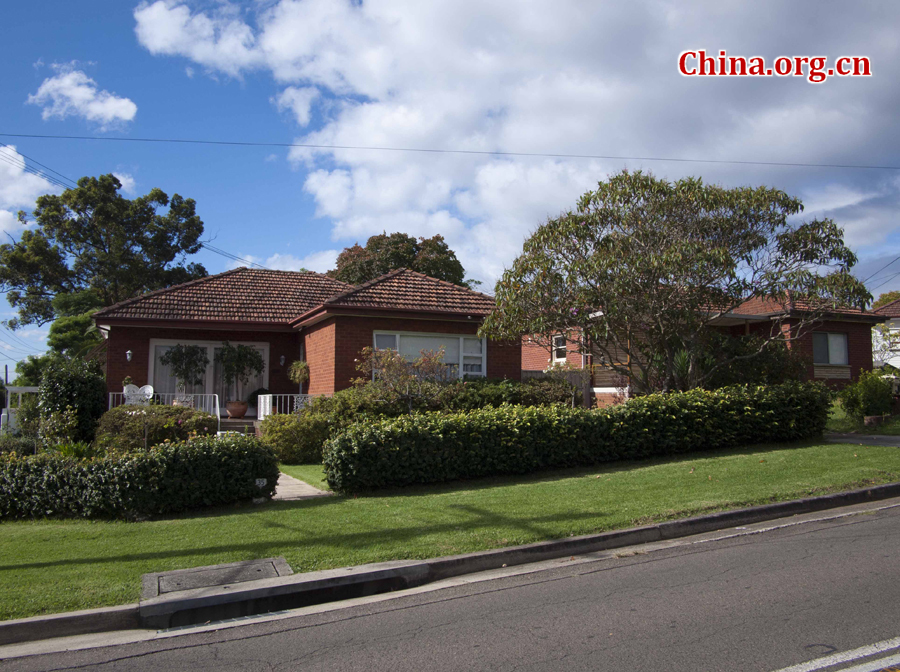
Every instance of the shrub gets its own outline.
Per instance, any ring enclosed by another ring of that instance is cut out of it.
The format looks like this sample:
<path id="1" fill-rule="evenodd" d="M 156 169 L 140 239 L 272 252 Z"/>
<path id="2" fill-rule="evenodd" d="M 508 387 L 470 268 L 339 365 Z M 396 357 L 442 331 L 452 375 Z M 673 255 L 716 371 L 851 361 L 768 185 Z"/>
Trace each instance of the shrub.
<path id="1" fill-rule="evenodd" d="M 182 441 L 194 436 L 211 436 L 217 434 L 218 422 L 214 415 L 187 407 L 160 405 L 139 406 L 135 405 L 124 405 L 109 410 L 101 417 L 97 433 L 96 445 L 111 451 L 124 452 L 143 450 L 145 446 L 145 423 L 148 447 L 168 441 Z"/>
<path id="2" fill-rule="evenodd" d="M 337 428 L 329 415 L 316 413 L 303 413 L 299 414 L 279 414 L 267 416 L 261 424 L 262 441 L 273 450 L 279 462 L 290 464 L 308 464 L 321 463 L 323 445 Z"/>
<path id="3" fill-rule="evenodd" d="M 220 439 L 206 437 L 181 443 L 160 445 L 148 451 L 84 460 L 53 453 L 44 453 L 34 456 L 0 455 L 0 519 L 54 516 L 72 516 L 92 518 L 132 518 L 150 515 L 166 515 L 203 507 L 224 505 L 257 497 L 272 497 L 279 474 L 274 454 L 254 437 L 236 436 Z M 256 479 L 266 479 L 263 487 L 256 486 Z"/>
<path id="4" fill-rule="evenodd" d="M 98 363 L 75 359 L 59 358 L 43 372 L 38 393 L 38 407 L 42 421 L 55 413 L 65 413 L 67 408 L 71 406 L 75 414 L 76 422 L 72 435 L 66 438 L 72 441 L 93 441 L 98 421 L 107 408 L 107 396 L 105 379 Z"/>
<path id="5" fill-rule="evenodd" d="M 36 437 L 22 434 L 13 435 L 8 433 L 0 434 L 0 453 L 8 453 L 15 452 L 21 455 L 33 454 L 39 451 L 39 444 Z"/>
<path id="6" fill-rule="evenodd" d="M 866 416 L 890 414 L 893 400 L 891 382 L 876 372 L 870 371 L 861 373 L 858 381 L 844 388 L 839 395 L 842 405 L 848 415 L 858 420 L 862 420 Z"/>
<path id="7" fill-rule="evenodd" d="M 737 386 L 714 391 L 696 389 L 685 393 L 648 395 L 619 406 L 592 411 L 555 405 L 538 407 L 504 406 L 459 413 L 425 413 L 356 424 L 329 440 L 323 453 L 326 476 L 331 487 L 340 492 L 357 492 L 370 489 L 497 475 L 526 473 L 540 470 L 726 448 L 766 441 L 794 441 L 822 433 L 828 416 L 831 394 L 822 385 L 793 383 L 765 388 Z"/>
<path id="8" fill-rule="evenodd" d="M 572 405 L 575 389 L 573 385 L 563 378 L 537 378 L 519 382 L 510 380 L 478 379 L 459 381 L 448 386 L 443 390 L 440 399 L 441 408 L 448 410 L 471 410 L 487 407 L 495 407 L 505 404 L 535 406 L 557 403 Z"/>

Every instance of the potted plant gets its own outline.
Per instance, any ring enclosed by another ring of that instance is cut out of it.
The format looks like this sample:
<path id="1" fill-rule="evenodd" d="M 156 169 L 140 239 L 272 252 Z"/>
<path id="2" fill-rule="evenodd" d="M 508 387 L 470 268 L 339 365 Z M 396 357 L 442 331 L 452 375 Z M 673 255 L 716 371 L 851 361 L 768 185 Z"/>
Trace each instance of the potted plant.
<path id="1" fill-rule="evenodd" d="M 291 364 L 288 370 L 288 379 L 299 385 L 302 393 L 302 385 L 309 381 L 309 366 L 307 362 L 303 360 L 294 360 Z"/>
<path id="2" fill-rule="evenodd" d="M 230 418 L 241 418 L 247 413 L 248 403 L 240 398 L 242 396 L 238 388 L 249 382 L 250 374 L 261 375 L 265 368 L 265 362 L 261 353 L 252 347 L 240 344 L 233 346 L 226 340 L 214 355 L 215 362 L 221 366 L 223 379 L 228 389 L 228 394 L 232 394 L 233 389 L 235 398 L 226 400 L 226 410 Z"/>
<path id="3" fill-rule="evenodd" d="M 209 363 L 206 348 L 198 345 L 188 345 L 178 344 L 166 352 L 159 360 L 162 365 L 171 367 L 172 373 L 176 379 L 179 392 L 182 396 L 173 400 L 173 405 L 187 405 L 189 400 L 186 394 L 187 387 L 201 384 Z"/>

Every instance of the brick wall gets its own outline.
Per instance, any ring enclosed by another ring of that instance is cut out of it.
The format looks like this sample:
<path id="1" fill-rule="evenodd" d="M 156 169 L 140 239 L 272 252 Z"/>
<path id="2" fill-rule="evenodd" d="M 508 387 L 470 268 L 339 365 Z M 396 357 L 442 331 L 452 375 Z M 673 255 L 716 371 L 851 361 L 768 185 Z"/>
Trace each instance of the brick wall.
<path id="1" fill-rule="evenodd" d="M 831 321 L 826 321 L 815 327 L 814 331 L 841 333 L 847 334 L 848 356 L 850 371 L 850 378 L 844 377 L 846 373 L 837 371 L 837 367 L 821 367 L 820 372 L 829 376 L 841 374 L 842 378 L 828 377 L 815 377 L 815 368 L 812 364 L 813 352 L 813 344 L 812 333 L 808 332 L 798 340 L 791 343 L 791 347 L 799 352 L 809 360 L 810 364 L 807 374 L 809 380 L 818 380 L 824 382 L 830 387 L 839 389 L 857 380 L 862 371 L 871 370 L 873 366 L 871 324 L 866 323 Z"/>
<path id="2" fill-rule="evenodd" d="M 327 394 L 335 391 L 335 361 L 336 351 L 335 344 L 336 322 L 335 318 L 330 318 L 303 331 L 304 351 L 309 366 L 310 374 L 307 390 L 309 394 Z"/>
<path id="3" fill-rule="evenodd" d="M 122 392 L 122 379 L 129 375 L 138 386 L 151 383 L 148 379 L 150 352 L 150 338 L 195 341 L 264 342 L 270 345 L 269 367 L 269 388 L 272 393 L 280 394 L 296 392 L 297 386 L 287 378 L 287 368 L 292 361 L 299 358 L 299 337 L 295 332 L 231 331 L 145 327 L 117 327 L 110 327 L 108 338 L 107 361 L 107 388 L 109 392 Z M 132 360 L 128 363 L 126 355 L 127 350 L 132 350 Z M 279 362 L 281 355 L 285 356 L 285 366 L 281 366 Z"/>
<path id="4" fill-rule="evenodd" d="M 521 351 L 521 369 L 529 371 L 543 371 L 551 365 L 551 351 L 539 344 L 537 337 L 527 336 L 522 338 Z M 577 337 L 570 335 L 566 359 L 567 363 L 578 368 L 582 367 L 582 356 L 579 352 L 577 343 L 571 341 Z"/>
<path id="5" fill-rule="evenodd" d="M 351 380 L 359 377 L 354 360 L 359 358 L 359 354 L 362 349 L 373 345 L 373 331 L 386 331 L 461 334 L 476 334 L 480 322 L 446 322 L 414 319 L 358 317 L 340 316 L 332 319 L 337 323 L 334 344 L 334 376 L 333 380 L 334 390 L 345 389 L 351 385 Z M 505 344 L 488 341 L 487 356 L 487 376 L 520 380 L 521 374 L 521 348 L 519 343 Z"/>

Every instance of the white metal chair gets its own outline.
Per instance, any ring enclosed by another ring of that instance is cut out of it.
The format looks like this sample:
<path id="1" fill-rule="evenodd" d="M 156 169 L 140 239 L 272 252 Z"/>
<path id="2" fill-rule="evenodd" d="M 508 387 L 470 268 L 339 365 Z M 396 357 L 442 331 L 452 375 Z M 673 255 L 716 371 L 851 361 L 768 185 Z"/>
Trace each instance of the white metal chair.
<path id="1" fill-rule="evenodd" d="M 124 405 L 136 405 L 145 406 L 150 404 L 154 393 L 154 388 L 150 385 L 145 385 L 141 387 L 131 384 L 124 386 Z"/>

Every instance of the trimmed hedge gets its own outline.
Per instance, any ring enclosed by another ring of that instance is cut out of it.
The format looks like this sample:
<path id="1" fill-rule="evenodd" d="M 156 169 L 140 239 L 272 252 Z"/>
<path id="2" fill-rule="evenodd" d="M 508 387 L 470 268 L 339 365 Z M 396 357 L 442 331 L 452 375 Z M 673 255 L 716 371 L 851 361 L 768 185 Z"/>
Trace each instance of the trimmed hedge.
<path id="1" fill-rule="evenodd" d="M 275 414 L 267 416 L 261 423 L 262 439 L 275 453 L 278 460 L 286 464 L 317 464 L 322 462 L 323 445 L 335 431 L 340 431 L 335 426 L 330 414 L 302 413 L 300 414 Z"/>
<path id="2" fill-rule="evenodd" d="M 144 450 L 144 442 L 145 420 L 147 427 L 147 446 L 153 446 L 168 441 L 172 442 L 185 441 L 194 436 L 215 436 L 218 429 L 218 423 L 214 415 L 187 407 L 163 405 L 124 405 L 108 410 L 100 419 L 95 441 L 99 447 L 114 452 L 127 452 Z"/>
<path id="3" fill-rule="evenodd" d="M 527 473 L 542 470 L 728 448 L 760 442 L 788 442 L 819 435 L 824 429 L 831 403 L 831 394 L 823 385 L 812 383 L 793 383 L 767 387 L 732 387 L 711 391 L 697 389 L 685 393 L 648 395 L 614 407 L 591 411 L 555 405 L 539 407 L 505 406 L 452 414 L 426 413 L 354 425 L 325 444 L 324 465 L 329 486 L 338 492 L 351 493 L 380 488 L 490 476 Z"/>
<path id="4" fill-rule="evenodd" d="M 263 441 L 274 449 L 280 461 L 288 464 L 321 463 L 326 441 L 356 422 L 365 422 L 406 415 L 409 411 L 408 406 L 376 381 L 336 392 L 332 397 L 319 397 L 312 399 L 308 406 L 295 414 L 268 415 L 261 424 Z M 443 386 L 438 396 L 430 400 L 420 399 L 416 411 L 460 411 L 511 404 L 522 405 L 547 405 L 557 403 L 572 404 L 573 387 L 564 380 L 536 379 L 520 382 L 508 380 L 475 379 L 456 382 Z"/>
<path id="5" fill-rule="evenodd" d="M 203 507 L 224 505 L 257 497 L 272 497 L 279 473 L 274 454 L 253 436 L 230 436 L 220 439 L 206 437 L 186 442 L 156 446 L 148 451 L 83 460 L 51 453 L 32 456 L 0 455 L 0 519 L 70 516 L 90 518 L 134 518 L 144 516 L 173 514 Z M 261 488 L 256 485 L 256 479 L 266 479 L 266 485 Z"/>

